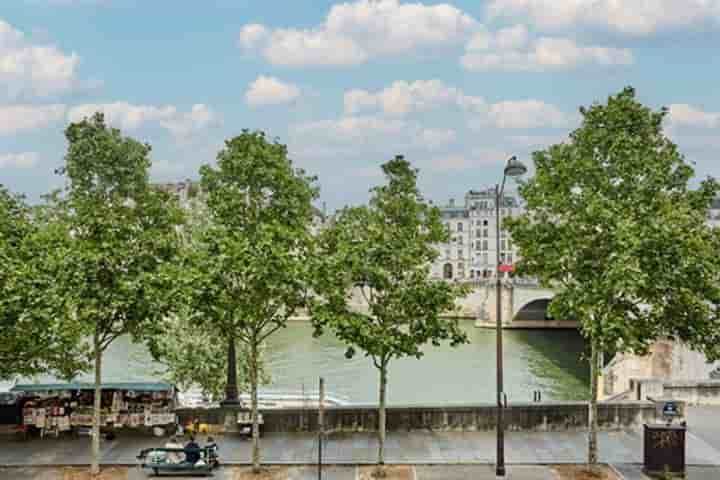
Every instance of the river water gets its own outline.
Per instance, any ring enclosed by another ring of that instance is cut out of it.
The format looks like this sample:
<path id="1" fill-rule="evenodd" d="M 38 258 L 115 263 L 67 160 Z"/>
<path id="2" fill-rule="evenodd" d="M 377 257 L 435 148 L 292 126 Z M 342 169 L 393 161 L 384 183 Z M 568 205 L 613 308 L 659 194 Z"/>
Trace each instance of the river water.
<path id="1" fill-rule="evenodd" d="M 475 328 L 470 320 L 460 322 L 470 340 L 469 344 L 453 348 L 446 344 L 436 347 L 428 346 L 422 359 L 409 358 L 390 361 L 388 380 L 388 403 L 397 405 L 495 402 L 495 330 Z M 287 328 L 280 330 L 269 339 L 266 356 L 272 381 L 265 389 L 272 391 L 317 391 L 318 377 L 325 377 L 327 392 L 356 403 L 375 403 L 378 397 L 378 375 L 370 359 L 359 353 L 352 359 L 345 359 L 345 345 L 329 333 L 318 339 L 312 338 L 312 328 L 307 322 L 289 322 Z M 583 356 L 586 344 L 576 330 L 504 330 L 505 388 L 509 401 L 523 402 L 532 401 L 534 390 L 541 390 L 543 400 L 578 400 L 587 398 L 589 379 L 588 365 Z M 105 355 L 103 378 L 104 382 L 158 380 L 160 367 L 152 362 L 144 347 L 131 344 L 128 338 L 119 338 Z M 92 381 L 92 375 L 86 375 L 80 381 Z"/>

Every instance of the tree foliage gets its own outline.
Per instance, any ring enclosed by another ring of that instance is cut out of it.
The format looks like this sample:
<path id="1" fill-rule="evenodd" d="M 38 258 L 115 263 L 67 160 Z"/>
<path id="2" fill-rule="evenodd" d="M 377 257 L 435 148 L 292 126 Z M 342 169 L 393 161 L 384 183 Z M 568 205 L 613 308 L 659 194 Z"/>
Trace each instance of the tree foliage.
<path id="1" fill-rule="evenodd" d="M 84 356 L 78 352 L 80 330 L 69 322 L 64 322 L 61 327 L 55 306 L 62 303 L 57 278 L 64 273 L 56 268 L 63 254 L 64 239 L 63 234 L 45 213 L 46 209 L 29 207 L 22 197 L 13 195 L 0 184 L 0 280 L 0 329 L 3 333 L 3 339 L 0 343 L 0 378 L 8 379 L 14 377 L 50 373 L 63 378 L 71 378 L 88 366 Z"/>
<path id="2" fill-rule="evenodd" d="M 66 274 L 60 277 L 62 305 L 68 312 L 65 318 L 81 323 L 85 336 L 91 339 L 90 347 L 94 364 L 96 384 L 93 447 L 93 473 L 98 471 L 99 437 L 99 390 L 102 379 L 101 368 L 103 353 L 116 338 L 130 334 L 138 341 L 155 331 L 153 327 L 166 313 L 167 305 L 158 297 L 149 293 L 160 278 L 161 267 L 175 258 L 179 244 L 177 229 L 184 217 L 174 198 L 151 185 L 148 178 L 150 146 L 121 135 L 119 130 L 106 126 L 103 115 L 98 113 L 91 118 L 70 124 L 65 132 L 69 145 L 64 165 L 58 172 L 67 176 L 65 196 L 60 200 L 57 221 L 66 228 L 68 242 L 61 264 Z"/>
<path id="3" fill-rule="evenodd" d="M 703 180 L 695 190 L 689 185 L 695 172 L 671 141 L 663 134 L 662 124 L 668 110 L 654 111 L 637 102 L 633 88 L 627 88 L 606 102 L 581 109 L 583 124 L 571 134 L 568 141 L 534 153 L 535 176 L 519 189 L 526 204 L 526 214 L 506 221 L 521 256 L 518 272 L 537 277 L 544 285 L 559 288 L 549 308 L 554 318 L 577 318 L 595 353 L 610 350 L 643 354 L 656 339 L 663 337 L 681 341 L 715 359 L 720 357 L 720 322 L 716 309 L 720 296 L 720 235 L 705 223 L 706 212 L 718 190 L 718 184 L 712 179 Z M 591 365 L 593 388 L 597 383 L 597 363 Z"/>
<path id="4" fill-rule="evenodd" d="M 157 335 L 153 341 L 153 356 L 164 365 L 164 370 L 158 373 L 183 392 L 198 387 L 203 395 L 213 401 L 222 401 L 228 375 L 228 341 L 218 341 L 219 336 L 217 331 L 203 327 L 198 327 L 199 321 L 180 312 L 164 319 L 161 334 Z M 247 393 L 250 389 L 250 356 L 247 347 L 236 350 L 236 358 L 239 388 Z M 261 354 L 258 360 L 259 371 L 258 376 L 260 384 L 267 384 L 270 380 Z"/>
<path id="5" fill-rule="evenodd" d="M 226 142 L 225 148 L 218 154 L 217 167 L 206 165 L 201 168 L 201 185 L 207 208 L 208 223 L 185 258 L 184 296 L 199 328 L 206 328 L 226 342 L 243 344 L 248 355 L 248 370 L 252 399 L 253 435 L 253 464 L 256 471 L 260 468 L 257 413 L 257 387 L 260 380 L 260 348 L 270 335 L 286 325 L 287 320 L 306 304 L 313 242 L 311 232 L 313 214 L 312 201 L 318 196 L 314 177 L 307 176 L 303 170 L 294 168 L 287 156 L 287 147 L 275 141 L 269 141 L 262 132 L 244 132 Z"/>
<path id="6" fill-rule="evenodd" d="M 327 328 L 333 329 L 337 337 L 348 344 L 347 357 L 353 357 L 356 347 L 370 358 L 380 374 L 380 440 L 379 463 L 383 464 L 385 387 L 388 363 L 394 358 L 411 357 L 421 358 L 424 344 L 439 345 L 439 341 L 446 340 L 455 345 L 468 341 L 455 319 L 443 318 L 441 314 L 454 309 L 454 300 L 468 292 L 462 287 L 430 278 L 430 266 L 439 254 L 433 244 L 447 241 L 448 235 L 441 221 L 439 209 L 429 206 L 417 189 L 417 172 L 401 156 L 381 166 L 388 182 L 373 189 L 369 206 L 347 208 L 339 212 L 333 225 L 320 233 L 319 240 L 321 251 L 314 286 L 319 298 L 313 309 L 313 320 L 318 336 Z M 351 301 L 352 292 L 357 292 L 367 305 L 367 311 L 354 307 Z"/>

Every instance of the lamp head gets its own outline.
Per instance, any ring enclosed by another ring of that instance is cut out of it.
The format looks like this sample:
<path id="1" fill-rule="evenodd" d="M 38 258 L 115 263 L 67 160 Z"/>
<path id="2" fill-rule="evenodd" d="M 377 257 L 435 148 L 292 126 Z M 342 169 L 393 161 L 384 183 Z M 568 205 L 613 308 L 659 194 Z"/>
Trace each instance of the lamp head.
<path id="1" fill-rule="evenodd" d="M 511 177 L 517 177 L 521 176 L 527 172 L 526 166 L 515 157 L 517 156 L 512 156 L 508 161 L 505 167 L 504 172 L 505 175 Z"/>

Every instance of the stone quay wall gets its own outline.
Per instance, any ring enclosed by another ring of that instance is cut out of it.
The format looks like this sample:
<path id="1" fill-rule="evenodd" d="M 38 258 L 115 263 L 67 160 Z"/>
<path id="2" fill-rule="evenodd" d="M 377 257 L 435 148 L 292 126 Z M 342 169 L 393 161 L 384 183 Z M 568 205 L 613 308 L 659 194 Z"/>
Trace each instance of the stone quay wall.
<path id="1" fill-rule="evenodd" d="M 388 406 L 386 420 L 387 430 L 396 432 L 409 431 L 489 431 L 495 428 L 497 407 L 493 404 L 442 406 Z M 588 402 L 541 402 L 537 403 L 514 403 L 505 408 L 505 422 L 509 431 L 565 431 L 586 429 L 588 422 Z M 645 423 L 654 423 L 657 418 L 655 403 L 649 401 L 598 403 L 598 421 L 600 429 L 611 430 L 637 427 Z M 377 405 L 327 406 L 324 414 L 325 432 L 358 432 L 375 431 L 378 423 Z M 318 409 L 308 408 L 263 410 L 263 430 L 267 432 L 316 432 L 318 428 Z M 227 424 L 226 416 L 233 415 L 233 410 L 221 408 L 211 409 L 181 409 L 176 412 L 182 425 L 196 418 L 201 422 L 215 425 Z"/>
<path id="2" fill-rule="evenodd" d="M 678 400 L 690 405 L 720 405 L 720 380 L 673 380 L 651 379 L 632 379 L 630 382 L 630 389 L 627 393 L 626 398 L 660 400 L 658 399 Z"/>

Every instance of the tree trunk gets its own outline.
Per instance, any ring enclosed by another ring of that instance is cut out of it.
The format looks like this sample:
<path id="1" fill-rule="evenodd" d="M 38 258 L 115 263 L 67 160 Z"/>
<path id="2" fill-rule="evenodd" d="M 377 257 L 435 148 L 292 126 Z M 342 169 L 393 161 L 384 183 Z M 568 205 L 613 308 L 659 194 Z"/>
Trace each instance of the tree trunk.
<path id="1" fill-rule="evenodd" d="M 237 360 L 235 340 L 234 336 L 228 339 L 227 380 L 225 391 L 225 400 L 221 403 L 224 405 L 237 405 L 240 403 L 238 397 L 237 370 Z"/>
<path id="2" fill-rule="evenodd" d="M 591 339 L 590 375 L 590 397 L 588 417 L 589 422 L 588 439 L 588 468 L 594 468 L 598 461 L 597 434 L 598 423 L 597 422 L 597 404 L 598 382 L 598 347 L 595 341 Z"/>
<path id="3" fill-rule="evenodd" d="M 257 360 L 258 352 L 258 344 L 253 340 L 251 346 L 250 370 L 251 384 L 251 405 L 252 427 L 252 432 L 253 442 L 252 451 L 253 473 L 260 473 L 259 430 L 258 413 L 258 364 Z"/>
<path id="4" fill-rule="evenodd" d="M 387 374 L 387 367 L 385 362 L 382 361 L 380 371 L 379 402 L 379 414 L 378 437 L 378 443 L 379 447 L 378 454 L 378 474 L 383 477 L 384 471 L 383 471 L 385 456 L 386 415 L 386 396 Z"/>
<path id="5" fill-rule="evenodd" d="M 97 476 L 100 472 L 99 464 L 100 456 L 100 431 L 101 409 L 101 374 L 102 354 L 98 334 L 96 331 L 93 338 L 94 343 L 95 365 L 95 381 L 94 402 L 92 432 L 92 445 L 91 476 Z"/>

